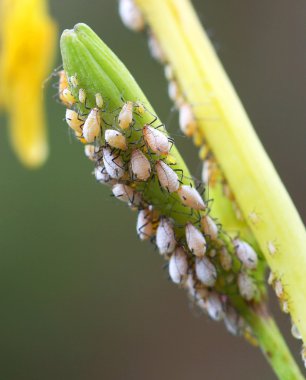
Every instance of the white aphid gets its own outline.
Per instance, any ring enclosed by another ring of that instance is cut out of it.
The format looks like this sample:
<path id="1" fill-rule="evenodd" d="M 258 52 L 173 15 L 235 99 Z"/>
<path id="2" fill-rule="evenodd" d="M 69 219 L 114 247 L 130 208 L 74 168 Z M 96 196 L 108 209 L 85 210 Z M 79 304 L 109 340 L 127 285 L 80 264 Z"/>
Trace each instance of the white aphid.
<path id="1" fill-rule="evenodd" d="M 150 52 L 152 57 L 161 63 L 163 63 L 165 60 L 165 55 L 161 47 L 154 34 L 152 33 L 150 33 L 148 37 L 148 44 Z"/>
<path id="2" fill-rule="evenodd" d="M 267 244 L 268 250 L 272 257 L 273 256 L 276 254 L 277 250 L 275 244 L 271 241 L 270 240 Z"/>
<path id="3" fill-rule="evenodd" d="M 196 297 L 196 293 L 197 293 L 195 281 L 194 277 L 192 272 L 190 271 L 187 276 L 186 280 L 184 284 L 184 286 L 187 290 L 188 291 L 190 296 L 194 298 Z"/>
<path id="4" fill-rule="evenodd" d="M 256 286 L 253 280 L 247 273 L 241 272 L 238 276 L 238 285 L 239 291 L 241 295 L 245 300 L 250 301 L 255 297 L 257 290 Z"/>
<path id="5" fill-rule="evenodd" d="M 224 316 L 224 323 L 226 327 L 227 330 L 233 335 L 239 335 L 240 332 L 242 328 L 243 323 L 242 319 L 234 308 L 230 306 L 227 306 Z"/>
<path id="6" fill-rule="evenodd" d="M 83 128 L 83 135 L 85 139 L 88 143 L 92 143 L 93 142 L 100 137 L 101 129 L 100 116 L 99 109 L 97 108 L 92 108 L 86 120 L 85 121 Z"/>
<path id="7" fill-rule="evenodd" d="M 150 150 L 159 155 L 166 155 L 169 153 L 170 149 L 170 144 L 168 138 L 165 134 L 153 127 L 149 125 L 145 125 L 143 128 L 143 136 L 146 143 Z"/>
<path id="8" fill-rule="evenodd" d="M 151 166 L 149 161 L 148 158 L 144 155 L 140 149 L 137 149 L 132 152 L 130 163 L 130 166 L 133 178 L 136 180 L 145 181 L 150 177 L 151 173 Z"/>
<path id="9" fill-rule="evenodd" d="M 84 149 L 85 153 L 85 154 L 91 161 L 95 161 L 97 160 L 96 153 L 97 153 L 96 148 L 94 145 L 85 145 Z"/>
<path id="10" fill-rule="evenodd" d="M 145 23 L 143 16 L 141 12 L 133 0 L 120 0 L 119 3 L 119 14 L 124 25 L 128 28 L 134 31 L 140 31 L 144 29 Z"/>
<path id="11" fill-rule="evenodd" d="M 86 100 L 86 92 L 85 90 L 81 88 L 82 89 L 79 89 L 78 97 L 81 104 L 82 103 L 84 104 Z"/>
<path id="12" fill-rule="evenodd" d="M 156 244 L 158 248 L 161 255 L 172 253 L 174 250 L 176 245 L 176 241 L 172 222 L 168 219 L 166 218 L 162 218 L 157 228 L 156 235 Z"/>
<path id="13" fill-rule="evenodd" d="M 183 101 L 183 99 L 180 90 L 176 81 L 172 80 L 168 83 L 168 96 L 179 108 Z"/>
<path id="14" fill-rule="evenodd" d="M 191 106 L 187 103 L 184 103 L 180 105 L 179 112 L 179 125 L 181 130 L 185 135 L 189 137 L 193 135 L 197 127 L 197 123 L 194 116 Z"/>
<path id="15" fill-rule="evenodd" d="M 96 104 L 98 108 L 102 108 L 104 103 L 102 95 L 99 93 L 98 92 L 95 96 Z"/>
<path id="16" fill-rule="evenodd" d="M 120 128 L 124 130 L 128 129 L 132 123 L 133 121 L 133 102 L 129 101 L 127 101 L 123 106 L 118 116 L 118 123 Z"/>
<path id="17" fill-rule="evenodd" d="M 66 121 L 70 128 L 74 130 L 76 132 L 82 134 L 82 127 L 84 124 L 84 120 L 83 120 L 79 117 L 78 113 L 70 109 L 66 109 L 66 113 L 65 117 Z"/>
<path id="18" fill-rule="evenodd" d="M 150 238 L 154 235 L 153 216 L 151 211 L 147 208 L 139 211 L 137 219 L 136 228 L 137 233 L 140 240 L 146 240 Z"/>
<path id="19" fill-rule="evenodd" d="M 211 217 L 210 219 L 210 217 L 208 215 L 201 217 L 201 224 L 202 230 L 204 233 L 206 235 L 210 237 L 210 239 L 215 240 L 218 238 L 218 227 Z"/>
<path id="20" fill-rule="evenodd" d="M 173 282 L 178 284 L 182 282 L 183 278 L 187 275 L 188 269 L 188 263 L 186 254 L 183 248 L 181 247 L 177 247 L 171 257 L 169 261 L 169 275 Z"/>
<path id="21" fill-rule="evenodd" d="M 100 165 L 94 168 L 94 174 L 97 181 L 103 184 L 112 185 L 114 184 L 114 181 L 109 175 L 106 171 L 104 166 Z"/>
<path id="22" fill-rule="evenodd" d="M 170 193 L 177 191 L 179 187 L 179 180 L 177 175 L 167 164 L 160 160 L 158 162 L 157 160 L 155 167 L 158 179 L 161 186 L 161 187 L 165 189 Z"/>
<path id="23" fill-rule="evenodd" d="M 120 200 L 125 202 L 129 204 L 131 206 L 139 206 L 141 203 L 141 195 L 129 186 L 122 184 L 115 184 L 112 189 L 113 195 Z"/>
<path id="24" fill-rule="evenodd" d="M 275 280 L 275 276 L 273 272 L 271 270 L 268 277 L 268 283 L 269 285 L 273 285 Z"/>
<path id="25" fill-rule="evenodd" d="M 72 75 L 69 79 L 69 81 L 73 87 L 77 87 L 78 86 L 78 82 L 77 77 L 75 74 L 73 77 Z"/>
<path id="26" fill-rule="evenodd" d="M 172 66 L 169 64 L 168 64 L 164 66 L 164 72 L 165 78 L 169 81 L 174 79 L 174 72 Z"/>
<path id="27" fill-rule="evenodd" d="M 114 148 L 119 149 L 125 151 L 127 148 L 127 144 L 126 139 L 124 135 L 118 131 L 111 129 L 106 129 L 105 132 L 105 140 L 107 144 Z"/>
<path id="28" fill-rule="evenodd" d="M 197 256 L 195 264 L 195 269 L 197 277 L 203 284 L 210 287 L 214 286 L 217 278 L 217 272 L 215 266 L 211 263 L 207 257 L 199 258 Z"/>
<path id="29" fill-rule="evenodd" d="M 206 305 L 207 310 L 208 314 L 213 320 L 220 321 L 224 317 L 224 313 L 221 300 L 219 296 L 216 292 L 210 292 L 207 298 Z"/>
<path id="30" fill-rule="evenodd" d="M 293 323 L 291 328 L 291 332 L 292 336 L 296 339 L 300 339 L 298 340 L 302 339 L 302 337 L 296 325 Z"/>
<path id="31" fill-rule="evenodd" d="M 237 239 L 234 240 L 234 241 L 236 253 L 238 258 L 246 269 L 254 269 L 257 267 L 258 259 L 256 252 L 253 249 L 249 244 L 241 240 Z"/>
<path id="32" fill-rule="evenodd" d="M 107 172 L 112 178 L 119 179 L 123 176 L 125 172 L 122 159 L 120 156 L 116 156 L 114 152 L 112 152 L 110 148 L 106 147 L 107 148 L 103 148 L 103 160 L 105 168 Z"/>
<path id="33" fill-rule="evenodd" d="M 182 204 L 188 207 L 192 208 L 196 210 L 205 210 L 206 208 L 205 203 L 196 189 L 191 187 L 191 186 L 186 185 L 182 185 L 178 190 L 177 192 L 182 202 Z"/>
<path id="34" fill-rule="evenodd" d="M 282 283 L 280 279 L 276 279 L 274 282 L 274 289 L 277 297 L 280 298 L 284 298 L 284 289 Z"/>
<path id="35" fill-rule="evenodd" d="M 191 223 L 187 223 L 185 229 L 185 233 L 187 245 L 189 249 L 195 256 L 199 257 L 203 257 L 206 251 L 206 241 L 203 234 Z"/>
<path id="36" fill-rule="evenodd" d="M 222 247 L 220 251 L 219 252 L 219 260 L 222 267 L 225 271 L 227 271 L 231 270 L 232 266 L 232 258 L 226 247 Z"/>

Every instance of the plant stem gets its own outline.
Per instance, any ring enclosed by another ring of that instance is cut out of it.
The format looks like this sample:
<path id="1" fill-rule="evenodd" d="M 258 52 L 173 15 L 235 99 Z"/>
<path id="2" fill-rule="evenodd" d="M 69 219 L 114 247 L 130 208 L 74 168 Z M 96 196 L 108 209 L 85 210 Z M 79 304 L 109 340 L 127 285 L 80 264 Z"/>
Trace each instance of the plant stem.
<path id="1" fill-rule="evenodd" d="M 259 140 L 243 107 L 208 38 L 202 28 L 196 14 L 188 0 L 136 0 L 160 44 L 168 61 L 173 67 L 176 76 L 187 100 L 192 105 L 200 126 L 235 196 L 238 203 L 274 274 L 283 283 L 284 295 L 294 322 L 306 343 L 306 304 L 305 300 L 306 280 L 306 236 L 303 224 L 289 196 Z M 249 215 L 255 212 L 258 217 L 258 223 L 251 223 Z"/>

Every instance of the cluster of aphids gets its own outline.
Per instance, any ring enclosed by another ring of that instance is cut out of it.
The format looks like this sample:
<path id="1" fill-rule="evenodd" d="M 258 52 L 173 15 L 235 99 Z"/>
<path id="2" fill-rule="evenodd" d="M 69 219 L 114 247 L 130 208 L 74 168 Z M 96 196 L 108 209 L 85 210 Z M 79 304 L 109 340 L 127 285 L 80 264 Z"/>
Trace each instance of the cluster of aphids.
<path id="1" fill-rule="evenodd" d="M 137 234 L 141 240 L 152 240 L 160 253 L 168 262 L 169 276 L 173 282 L 187 289 L 194 302 L 214 320 L 224 320 L 229 331 L 235 334 L 247 331 L 247 326 L 231 304 L 229 293 L 239 294 L 249 303 L 258 296 L 258 290 L 251 273 L 257 266 L 257 255 L 250 245 L 240 240 L 232 241 L 222 239 L 220 228 L 208 214 L 209 210 L 197 189 L 191 185 L 184 184 L 177 171 L 168 164 L 173 142 L 165 132 L 154 126 L 156 119 L 140 102 L 125 101 L 119 109 L 107 112 L 112 119 L 111 123 L 104 121 L 103 98 L 100 93 L 95 95 L 95 107 L 88 109 L 87 114 L 80 114 L 80 106 L 86 110 L 86 90 L 79 87 L 77 75 L 67 78 L 65 72 L 61 70 L 59 84 L 59 97 L 62 103 L 67 106 L 66 121 L 78 140 L 85 144 L 85 153 L 88 158 L 96 163 L 94 173 L 98 182 L 110 186 L 115 197 L 126 203 L 133 209 L 139 211 L 136 226 Z M 177 222 L 175 215 L 164 214 L 163 209 L 148 196 L 146 190 L 155 181 L 158 185 L 166 201 L 176 195 L 175 201 L 187 210 L 184 226 Z M 135 116 L 141 117 L 147 113 L 151 114 L 153 120 L 150 124 L 136 125 Z M 140 134 L 140 140 L 132 138 L 133 130 Z M 78 94 L 78 100 L 73 96 L 73 92 Z"/>

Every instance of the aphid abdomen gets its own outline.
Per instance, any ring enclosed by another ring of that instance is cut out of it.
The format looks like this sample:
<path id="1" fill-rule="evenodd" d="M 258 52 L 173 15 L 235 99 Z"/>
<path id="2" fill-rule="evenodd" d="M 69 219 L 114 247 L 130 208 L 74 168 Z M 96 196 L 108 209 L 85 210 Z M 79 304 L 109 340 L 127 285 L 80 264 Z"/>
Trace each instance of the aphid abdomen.
<path id="1" fill-rule="evenodd" d="M 188 269 L 188 263 L 186 254 L 183 248 L 181 247 L 177 247 L 171 257 L 169 261 L 169 273 L 170 277 L 174 283 L 178 284 L 182 282 L 183 278 L 187 275 Z"/>
<path id="2" fill-rule="evenodd" d="M 90 112 L 86 120 L 85 121 L 83 128 L 83 135 L 85 139 L 88 143 L 92 143 L 100 137 L 101 129 L 100 116 L 99 109 L 97 108 L 93 108 Z"/>
<path id="3" fill-rule="evenodd" d="M 223 307 L 222 306 L 222 302 L 219 295 L 215 292 L 213 291 L 211 292 L 210 292 L 207 298 L 207 302 L 206 303 L 208 315 L 214 320 L 219 321 L 223 319 L 224 315 Z"/>
<path id="4" fill-rule="evenodd" d="M 141 12 L 135 3 L 134 0 L 120 0 L 119 5 L 119 14 L 125 26 L 134 31 L 140 31 L 144 29 L 145 22 L 143 16 Z"/>
<path id="5" fill-rule="evenodd" d="M 140 151 L 142 150 L 137 149 L 132 152 L 130 163 L 131 171 L 134 179 L 136 180 L 145 181 L 150 177 L 151 173 L 151 166 L 149 161 L 145 155 Z"/>
<path id="6" fill-rule="evenodd" d="M 153 127 L 149 125 L 145 125 L 143 128 L 143 136 L 146 144 L 150 149 L 153 152 L 158 155 L 166 155 L 169 153 L 170 149 L 170 144 L 168 139 L 167 136 L 160 131 Z"/>
<path id="7" fill-rule="evenodd" d="M 237 256 L 245 268 L 250 269 L 254 269 L 257 267 L 258 259 L 256 252 L 253 249 L 249 244 L 245 242 L 238 239 L 237 238 L 234 242 Z"/>
<path id="8" fill-rule="evenodd" d="M 253 280 L 247 273 L 241 272 L 238 276 L 238 287 L 240 294 L 245 300 L 250 301 L 255 297 L 257 288 Z"/>
<path id="9" fill-rule="evenodd" d="M 120 156 L 117 156 L 112 152 L 110 148 L 103 148 L 103 160 L 105 168 L 107 172 L 112 178 L 119 179 L 125 174 L 125 172 L 122 159 Z"/>
<path id="10" fill-rule="evenodd" d="M 179 123 L 181 131 L 187 136 L 189 137 L 193 135 L 197 127 L 197 124 L 191 107 L 188 103 L 184 103 L 180 105 L 179 110 Z"/>
<path id="11" fill-rule="evenodd" d="M 128 129 L 131 125 L 133 121 L 133 103 L 129 101 L 128 100 L 123 106 L 118 116 L 118 123 L 120 128 L 124 130 Z"/>
<path id="12" fill-rule="evenodd" d="M 178 190 L 177 192 L 182 202 L 182 204 L 188 207 L 192 208 L 196 210 L 205 210 L 206 208 L 205 204 L 202 198 L 196 189 L 186 185 L 182 185 Z"/>
<path id="13" fill-rule="evenodd" d="M 105 140 L 107 144 L 114 148 L 119 149 L 124 151 L 127 150 L 127 144 L 125 136 L 121 133 L 115 130 L 111 129 L 106 129 L 105 132 Z"/>
<path id="14" fill-rule="evenodd" d="M 67 123 L 71 129 L 80 134 L 82 134 L 82 127 L 84 124 L 84 120 L 83 120 L 79 117 L 78 113 L 70 109 L 66 109 L 66 113 L 65 118 Z"/>
<path id="15" fill-rule="evenodd" d="M 206 235 L 210 237 L 210 239 L 215 240 L 218 238 L 218 227 L 214 221 L 207 215 L 206 215 L 201 218 L 201 224 L 202 230 L 204 233 Z"/>
<path id="16" fill-rule="evenodd" d="M 211 263 L 207 257 L 199 258 L 197 256 L 195 266 L 196 274 L 199 280 L 206 286 L 213 287 L 215 284 L 217 277 L 217 272 L 215 266 Z"/>
<path id="17" fill-rule="evenodd" d="M 172 253 L 174 250 L 176 245 L 176 241 L 172 222 L 168 219 L 166 218 L 162 218 L 157 228 L 156 235 L 156 244 L 158 248 L 161 255 Z"/>
<path id="18" fill-rule="evenodd" d="M 165 189 L 170 193 L 177 191 L 179 187 L 179 180 L 177 174 L 166 164 L 163 161 L 159 160 L 161 161 L 157 161 L 155 167 L 158 179 L 161 186 L 161 187 Z"/>
<path id="19" fill-rule="evenodd" d="M 149 209 L 145 209 L 139 211 L 137 220 L 136 229 L 138 236 L 141 240 L 146 240 L 151 238 L 154 234 L 153 217 L 152 213 Z"/>
<path id="20" fill-rule="evenodd" d="M 219 252 L 219 260 L 222 268 L 226 271 L 230 271 L 232 267 L 232 258 L 226 247 L 222 247 L 220 251 Z"/>
<path id="21" fill-rule="evenodd" d="M 199 257 L 203 257 L 206 251 L 206 241 L 203 235 L 192 223 L 188 223 L 186 226 L 185 230 L 186 238 L 187 245 L 189 249 L 195 256 Z"/>

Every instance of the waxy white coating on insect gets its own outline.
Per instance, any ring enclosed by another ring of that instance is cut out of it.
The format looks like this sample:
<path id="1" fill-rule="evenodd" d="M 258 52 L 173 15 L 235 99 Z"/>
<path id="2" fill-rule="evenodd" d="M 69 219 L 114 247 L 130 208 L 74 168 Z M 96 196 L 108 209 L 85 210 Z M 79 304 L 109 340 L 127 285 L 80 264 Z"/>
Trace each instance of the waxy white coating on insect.
<path id="1" fill-rule="evenodd" d="M 87 157 L 88 158 L 92 161 L 96 161 L 97 160 L 96 153 L 97 153 L 96 148 L 94 145 L 85 145 L 84 150 L 85 154 Z"/>
<path id="2" fill-rule="evenodd" d="M 149 161 L 147 157 L 143 154 L 141 150 L 138 149 L 133 151 L 131 156 L 130 165 L 131 171 L 134 179 L 142 181 L 145 181 L 150 177 L 151 173 L 151 166 Z"/>
<path id="3" fill-rule="evenodd" d="M 146 240 L 151 238 L 154 234 L 153 217 L 152 213 L 149 209 L 145 209 L 139 211 L 137 219 L 136 228 L 137 233 L 140 240 Z"/>
<path id="4" fill-rule="evenodd" d="M 245 299 L 245 300 L 250 301 L 255 297 L 257 289 L 253 279 L 246 273 L 242 272 L 238 274 L 238 287 L 240 295 Z"/>
<path id="5" fill-rule="evenodd" d="M 181 247 L 177 247 L 171 257 L 169 261 L 169 273 L 170 277 L 174 283 L 178 284 L 182 282 L 183 278 L 187 275 L 188 269 L 188 263 L 186 254 L 183 248 Z"/>
<path id="6" fill-rule="evenodd" d="M 129 101 L 128 100 L 123 106 L 118 116 L 118 123 L 120 128 L 124 130 L 128 129 L 132 123 L 133 121 L 133 102 Z"/>
<path id="7" fill-rule="evenodd" d="M 182 185 L 178 190 L 177 192 L 182 202 L 182 204 L 193 209 L 198 210 L 205 210 L 206 208 L 205 204 L 201 196 L 198 191 L 190 186 L 186 185 Z"/>
<path id="8" fill-rule="evenodd" d="M 66 113 L 65 117 L 66 121 L 70 128 L 72 128 L 74 131 L 79 133 L 82 134 L 82 127 L 84 123 L 84 120 L 80 119 L 78 113 L 73 110 L 69 109 L 66 109 Z"/>
<path id="9" fill-rule="evenodd" d="M 120 200 L 127 203 L 131 206 L 139 206 L 141 202 L 141 198 L 140 194 L 130 187 L 130 186 L 122 184 L 115 184 L 112 189 L 113 195 Z"/>
<path id="10" fill-rule="evenodd" d="M 80 102 L 80 103 L 85 104 L 86 98 L 86 94 L 85 90 L 81 88 L 82 89 L 79 89 L 78 97 Z"/>
<path id="11" fill-rule="evenodd" d="M 211 263 L 207 257 L 199 258 L 197 256 L 195 264 L 195 269 L 197 277 L 205 286 L 212 287 L 214 286 L 217 278 L 217 272 L 215 266 Z"/>
<path id="12" fill-rule="evenodd" d="M 109 175 L 106 171 L 104 166 L 100 165 L 96 167 L 95 166 L 94 173 L 95 177 L 97 181 L 101 183 L 106 184 L 112 185 L 113 183 L 113 181 Z"/>
<path id="13" fill-rule="evenodd" d="M 73 87 L 77 87 L 78 86 L 78 82 L 77 77 L 75 74 L 73 77 L 72 75 L 69 79 L 69 81 Z"/>
<path id="14" fill-rule="evenodd" d="M 201 224 L 202 230 L 204 233 L 206 235 L 210 237 L 210 239 L 215 240 L 218 238 L 218 227 L 211 217 L 210 219 L 210 217 L 208 215 L 201 217 Z"/>
<path id="15" fill-rule="evenodd" d="M 176 245 L 176 241 L 173 227 L 173 223 L 168 219 L 166 218 L 162 218 L 157 228 L 156 235 L 156 244 L 158 248 L 161 255 L 172 253 L 174 250 Z"/>
<path id="16" fill-rule="evenodd" d="M 152 57 L 159 62 L 162 63 L 165 61 L 165 55 L 158 41 L 153 33 L 150 33 L 148 37 L 148 46 Z"/>
<path id="17" fill-rule="evenodd" d="M 253 248 L 247 243 L 238 239 L 235 239 L 234 241 L 236 253 L 238 258 L 246 269 L 254 269 L 257 267 L 258 259 L 257 255 Z"/>
<path id="18" fill-rule="evenodd" d="M 226 247 L 222 247 L 220 251 L 219 252 L 219 260 L 222 267 L 225 271 L 230 271 L 232 267 L 232 263 L 233 261 L 231 256 Z"/>
<path id="19" fill-rule="evenodd" d="M 160 160 L 156 162 L 155 168 L 160 185 L 170 193 L 177 191 L 179 187 L 179 180 L 177 175 L 174 170 L 170 168 L 167 164 Z"/>
<path id="20" fill-rule="evenodd" d="M 227 306 L 224 316 L 224 323 L 228 332 L 235 336 L 239 335 L 240 332 L 242 328 L 243 322 L 243 321 L 237 312 L 233 307 L 229 306 Z"/>
<path id="21" fill-rule="evenodd" d="M 132 30 L 137 32 L 143 30 L 145 25 L 145 22 L 143 16 L 141 12 L 133 0 L 120 0 L 119 3 L 119 14 L 124 25 L 128 28 Z"/>
<path id="22" fill-rule="evenodd" d="M 178 106 L 180 106 L 181 105 L 183 100 L 177 82 L 173 80 L 171 80 L 168 84 L 168 95 L 171 100 Z"/>
<path id="23" fill-rule="evenodd" d="M 299 331 L 296 325 L 293 322 L 291 329 L 291 333 L 294 338 L 299 340 L 302 339 L 301 333 Z"/>
<path id="24" fill-rule="evenodd" d="M 100 117 L 99 109 L 97 108 L 92 108 L 86 120 L 85 121 L 83 128 L 83 136 L 88 143 L 92 143 L 93 142 L 100 137 L 101 130 Z"/>
<path id="25" fill-rule="evenodd" d="M 114 148 L 119 149 L 124 151 L 127 150 L 127 144 L 126 139 L 124 135 L 118 131 L 111 129 L 106 129 L 105 132 L 105 140 L 107 144 Z"/>
<path id="26" fill-rule="evenodd" d="M 216 292 L 210 292 L 207 298 L 206 305 L 206 306 L 208 314 L 212 319 L 216 321 L 220 321 L 224 317 L 224 313 L 221 300 L 219 296 Z"/>
<path id="27" fill-rule="evenodd" d="M 195 256 L 199 257 L 203 257 L 206 251 L 206 241 L 203 234 L 191 223 L 187 223 L 185 230 L 186 242 L 189 249 Z"/>
<path id="28" fill-rule="evenodd" d="M 197 128 L 197 123 L 194 116 L 191 106 L 187 103 L 184 103 L 180 105 L 179 110 L 179 125 L 181 130 L 185 135 L 189 137 L 192 136 Z"/>
<path id="29" fill-rule="evenodd" d="M 149 125 L 145 125 L 143 128 L 143 135 L 145 142 L 150 149 L 150 150 L 159 155 L 166 155 L 169 153 L 170 149 L 170 144 L 166 135 L 160 131 Z"/>
<path id="30" fill-rule="evenodd" d="M 280 299 L 280 303 L 281 309 L 284 313 L 289 314 L 289 305 L 287 300 Z"/>
<path id="31" fill-rule="evenodd" d="M 171 65 L 169 64 L 168 64 L 164 66 L 164 72 L 165 78 L 169 81 L 174 79 L 174 71 Z"/>
<path id="32" fill-rule="evenodd" d="M 268 283 L 269 285 L 273 285 L 275 280 L 275 277 L 273 272 L 271 270 L 268 277 Z"/>
<path id="33" fill-rule="evenodd" d="M 102 95 L 99 93 L 98 92 L 95 96 L 96 106 L 101 109 L 102 108 L 104 103 Z"/>
<path id="34" fill-rule="evenodd" d="M 119 179 L 125 174 L 125 171 L 123 166 L 123 162 L 121 157 L 116 155 L 114 152 L 112 152 L 110 148 L 103 148 L 103 160 L 105 168 L 107 172 L 112 178 Z"/>
<path id="35" fill-rule="evenodd" d="M 281 299 L 284 298 L 284 290 L 281 280 L 278 279 L 274 281 L 274 289 L 277 297 Z"/>

